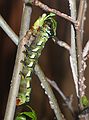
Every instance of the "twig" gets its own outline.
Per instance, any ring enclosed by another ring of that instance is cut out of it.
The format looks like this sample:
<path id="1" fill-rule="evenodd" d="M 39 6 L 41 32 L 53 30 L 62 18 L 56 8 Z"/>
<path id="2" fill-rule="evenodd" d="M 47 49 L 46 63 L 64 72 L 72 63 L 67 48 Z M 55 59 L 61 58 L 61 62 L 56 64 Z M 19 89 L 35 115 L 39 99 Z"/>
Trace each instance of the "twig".
<path id="1" fill-rule="evenodd" d="M 55 43 L 69 51 L 70 54 L 70 46 L 66 43 L 65 42 L 60 40 L 56 37 L 52 38 L 52 39 Z"/>
<path id="2" fill-rule="evenodd" d="M 26 43 L 28 39 L 23 39 L 19 44 L 17 52 L 16 60 L 15 63 L 14 70 L 12 78 L 12 82 L 9 94 L 7 105 L 5 115 L 4 120 L 13 120 L 14 115 L 15 111 L 16 103 L 16 98 L 18 93 L 20 81 L 20 77 L 19 73 L 22 68 L 22 64 L 19 62 L 24 58 L 24 54 L 21 52 L 25 49 L 23 45 L 26 44 Z M 24 14 L 24 11 L 25 12 L 25 14 L 26 14 L 25 17 L 21 17 L 25 20 L 22 20 L 23 23 L 21 24 L 25 25 L 24 24 L 25 21 L 28 25 L 29 27 L 29 23 L 30 19 L 29 21 L 30 17 L 28 20 L 27 17 L 30 16 L 30 10 L 32 9 L 25 9 L 26 7 L 24 9 L 23 12 L 23 16 Z M 27 28 L 23 26 L 23 27 L 21 27 L 21 31 L 23 31 L 25 31 L 23 32 L 22 33 L 24 34 L 21 34 L 20 39 L 25 33 L 24 32 L 25 32 L 28 30 L 28 26 Z M 27 12 L 26 13 L 25 10 L 29 11 Z M 25 30 L 22 30 L 23 29 L 25 28 Z"/>
<path id="3" fill-rule="evenodd" d="M 52 81 L 48 78 L 46 78 L 47 80 L 53 88 L 55 88 L 56 91 L 60 94 L 66 105 L 70 111 L 74 118 L 74 111 L 72 106 L 73 98 L 72 100 L 73 96 L 67 98 L 63 93 L 58 86 L 55 81 Z"/>
<path id="4" fill-rule="evenodd" d="M 71 25 L 71 43 L 70 56 L 70 63 L 73 76 L 73 78 L 75 85 L 76 92 L 77 96 L 79 96 L 78 93 L 78 80 L 77 75 L 78 77 L 77 69 L 77 65 L 76 52 L 76 46 L 75 35 L 75 31 L 73 25 Z M 69 0 L 70 12 L 70 13 L 74 20 L 76 20 L 76 0 Z"/>
<path id="5" fill-rule="evenodd" d="M 82 16 L 83 20 L 82 18 L 81 29 L 81 40 L 83 40 L 84 29 L 84 25 L 86 18 L 85 13 L 86 15 L 87 6 L 87 4 L 86 0 L 85 1 L 84 8 Z"/>
<path id="6" fill-rule="evenodd" d="M 77 65 L 78 69 L 77 67 L 78 75 L 78 86 L 79 100 L 80 106 L 79 106 L 82 111 L 83 107 L 83 106 L 81 102 L 82 97 L 85 95 L 85 90 L 86 86 L 84 84 L 85 79 L 84 76 L 83 62 L 82 53 L 82 48 L 83 34 L 81 29 L 83 29 L 83 27 L 82 23 L 85 23 L 83 22 L 84 20 L 82 17 L 84 14 L 86 7 L 86 0 L 80 0 L 79 9 L 78 16 L 78 20 L 77 18 L 78 24 L 76 30 L 76 44 L 77 50 L 76 51 L 77 57 L 76 55 L 77 59 Z"/>
<path id="7" fill-rule="evenodd" d="M 61 112 L 58 106 L 57 100 L 56 99 L 51 88 L 46 79 L 46 78 L 39 65 L 36 65 L 35 68 L 35 72 L 41 82 L 41 84 L 42 88 L 46 91 L 44 92 L 48 95 L 50 106 L 51 104 L 51 107 L 54 111 L 57 118 L 57 120 L 64 120 L 64 117 Z"/>
<path id="8" fill-rule="evenodd" d="M 13 41 L 17 46 L 18 44 L 18 37 L 9 26 L 0 14 L 0 26 L 7 34 L 11 39 L 12 41 L 13 39 Z"/>
<path id="9" fill-rule="evenodd" d="M 20 41 L 22 39 L 25 34 L 29 29 L 31 16 L 32 10 L 32 8 L 26 5 L 25 4 L 24 2 L 23 7 L 23 11 L 24 11 L 22 15 L 22 19 L 21 24 L 20 33 L 19 37 L 20 35 Z"/>
<path id="10" fill-rule="evenodd" d="M 57 15 L 69 21 L 74 24 L 76 24 L 76 21 L 71 17 L 66 14 L 63 13 L 55 9 L 53 9 L 44 4 L 38 0 L 23 0 L 27 3 L 29 3 L 33 5 L 37 6 L 46 11 L 49 12 L 55 13 Z"/>

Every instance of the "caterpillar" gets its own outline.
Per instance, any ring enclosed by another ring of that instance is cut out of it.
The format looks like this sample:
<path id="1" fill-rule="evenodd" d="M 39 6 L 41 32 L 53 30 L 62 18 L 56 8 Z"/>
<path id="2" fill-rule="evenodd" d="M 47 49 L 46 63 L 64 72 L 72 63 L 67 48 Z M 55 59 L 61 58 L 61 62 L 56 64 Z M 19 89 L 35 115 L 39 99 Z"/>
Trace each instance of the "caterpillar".
<path id="1" fill-rule="evenodd" d="M 25 47 L 25 51 L 23 51 L 24 55 L 24 60 L 21 61 L 21 62 L 23 65 L 22 71 L 20 72 L 21 78 L 20 87 L 18 95 L 16 101 L 16 105 L 18 106 L 30 101 L 30 96 L 29 98 L 31 91 L 31 84 L 30 86 L 32 74 L 34 70 L 34 68 L 36 64 L 37 63 L 43 49 L 48 39 L 54 37 L 56 34 L 56 28 L 57 24 L 53 17 L 56 15 L 52 13 L 48 14 L 50 15 L 43 14 L 42 17 L 38 18 L 34 24 L 32 28 L 33 30 L 32 34 L 30 35 L 34 37 L 34 39 L 31 44 L 30 46 L 29 43 L 24 45 Z"/>

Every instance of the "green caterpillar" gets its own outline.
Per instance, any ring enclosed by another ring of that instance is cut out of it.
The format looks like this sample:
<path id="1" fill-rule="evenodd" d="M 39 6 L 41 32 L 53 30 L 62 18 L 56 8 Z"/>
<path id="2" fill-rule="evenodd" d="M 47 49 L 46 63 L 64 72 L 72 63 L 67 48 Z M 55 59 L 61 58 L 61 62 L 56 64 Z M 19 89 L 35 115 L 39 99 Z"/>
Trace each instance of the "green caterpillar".
<path id="1" fill-rule="evenodd" d="M 49 38 L 54 37 L 56 34 L 56 28 L 57 24 L 53 17 L 54 16 L 56 15 L 52 13 L 48 14 L 50 15 L 43 14 L 42 17 L 38 18 L 36 22 L 34 23 L 33 27 L 33 31 L 32 36 L 34 36 L 34 40 L 31 44 L 30 46 L 29 43 L 25 45 L 26 50 L 24 51 L 25 57 L 24 56 L 24 61 L 20 61 L 23 63 L 23 68 L 21 72 L 20 71 L 21 79 L 20 88 L 18 96 L 16 102 L 17 106 L 20 105 L 25 104 L 23 103 L 29 102 L 29 98 L 30 100 L 29 96 L 31 91 L 30 81 L 31 81 L 32 72 L 34 71 L 34 68 L 36 64 L 37 63 L 43 49 L 45 45 L 45 44 Z"/>

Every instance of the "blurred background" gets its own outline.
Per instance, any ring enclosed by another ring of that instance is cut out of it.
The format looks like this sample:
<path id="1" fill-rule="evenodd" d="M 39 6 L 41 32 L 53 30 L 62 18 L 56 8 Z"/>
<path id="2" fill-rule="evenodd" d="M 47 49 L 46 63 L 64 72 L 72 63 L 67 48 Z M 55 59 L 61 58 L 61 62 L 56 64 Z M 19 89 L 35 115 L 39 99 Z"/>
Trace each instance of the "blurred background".
<path id="1" fill-rule="evenodd" d="M 46 45 L 44 49 L 40 58 L 39 63 L 46 76 L 52 80 L 55 80 L 58 85 L 62 91 L 63 91 L 66 96 L 70 96 L 72 94 L 74 95 L 73 100 L 73 106 L 75 111 L 77 110 L 77 106 L 76 97 L 71 71 L 69 60 L 69 55 L 68 51 L 63 48 L 59 47 L 58 45 L 54 44 L 52 40 L 49 40 Z M 16 55 L 17 47 L 6 34 L 0 27 L 0 120 L 3 120 L 6 105 L 10 86 L 13 70 Z M 45 94 L 43 89 L 41 88 L 39 78 L 38 80 L 37 76 L 33 75 L 32 83 L 32 87 L 31 102 L 30 104 L 36 112 L 38 117 L 38 120 L 56 120 L 55 116 L 52 109 L 50 107 L 47 96 Z M 23 5 L 22 0 L 0 0 L 0 13 L 13 30 L 19 37 L 20 24 L 21 22 L 22 9 Z M 70 23 L 61 18 L 57 16 L 56 15 L 57 24 L 58 22 L 57 33 L 57 37 L 61 40 L 65 41 L 66 42 L 70 45 Z M 43 0 L 45 1 L 40 0 L 49 6 L 56 9 L 61 11 L 69 15 L 70 13 L 68 6 L 69 5 L 67 0 Z M 68 120 L 72 120 L 72 118 L 69 111 L 66 106 L 63 105 L 63 101 L 59 94 L 53 89 L 54 93 L 56 97 L 60 107 L 65 116 Z M 83 46 L 83 48 L 86 42 L 89 38 L 89 27 L 88 23 L 89 17 L 89 12 L 88 14 L 89 6 L 86 13 L 86 15 L 85 28 Z M 31 22 L 31 26 L 34 22 L 44 11 L 37 7 L 33 7 L 32 11 Z M 89 99 L 89 93 L 88 95 L 89 89 L 89 61 L 87 61 L 87 66 L 88 66 L 85 71 L 86 83 L 87 86 L 86 93 Z"/>

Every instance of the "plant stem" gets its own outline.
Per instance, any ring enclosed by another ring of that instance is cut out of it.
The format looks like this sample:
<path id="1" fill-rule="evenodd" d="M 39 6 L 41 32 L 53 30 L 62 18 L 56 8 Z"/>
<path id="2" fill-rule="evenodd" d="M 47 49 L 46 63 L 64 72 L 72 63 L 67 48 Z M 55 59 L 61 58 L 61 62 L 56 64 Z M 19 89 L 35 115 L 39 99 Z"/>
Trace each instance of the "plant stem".
<path id="1" fill-rule="evenodd" d="M 84 14 L 86 7 L 85 8 L 86 3 L 86 0 L 80 0 L 79 8 L 78 17 L 77 21 L 78 23 L 76 30 L 76 49 L 77 47 L 76 51 L 77 57 L 76 55 L 77 59 L 77 65 L 78 69 L 77 67 L 78 73 L 78 86 L 79 98 L 80 110 L 84 109 L 83 108 L 83 106 L 81 102 L 81 98 L 85 95 L 85 88 L 84 81 L 85 81 L 84 78 L 85 80 L 84 75 L 83 63 L 82 52 L 82 47 L 83 35 L 82 28 L 83 30 L 82 26 L 83 27 L 82 23 L 84 23 L 83 20 L 84 22 L 84 18 L 81 18 L 85 15 Z"/>
<path id="2" fill-rule="evenodd" d="M 55 37 L 51 39 L 53 40 L 53 41 L 61 47 L 62 47 L 69 51 L 70 54 L 70 46 L 65 42 L 61 40 L 60 40 L 56 37 Z"/>
<path id="3" fill-rule="evenodd" d="M 20 40 L 21 40 L 29 29 L 31 16 L 32 10 L 32 8 L 26 5 L 25 4 L 24 2 L 23 7 L 23 11 L 21 24 L 20 33 L 19 32 L 20 36 Z"/>
<path id="4" fill-rule="evenodd" d="M 73 96 L 71 95 L 70 97 L 66 97 L 59 87 L 58 86 L 55 81 L 51 80 L 48 78 L 46 78 L 47 80 L 50 84 L 60 95 L 64 101 L 66 106 L 67 106 L 73 117 L 74 117 L 74 110 L 72 105 L 73 99 L 72 100 Z"/>
<path id="5" fill-rule="evenodd" d="M 76 52 L 76 46 L 75 35 L 75 31 L 73 25 L 71 25 L 71 43 L 70 56 L 70 63 L 72 71 L 74 83 L 75 83 L 75 87 L 77 96 L 78 96 L 78 80 L 77 75 L 78 77 L 77 69 L 77 65 Z M 70 11 L 71 17 L 73 17 L 74 20 L 76 20 L 76 0 L 69 0 Z"/>
<path id="6" fill-rule="evenodd" d="M 4 120 L 13 120 L 15 111 L 16 103 L 16 98 L 18 93 L 20 82 L 20 77 L 19 73 L 22 68 L 22 64 L 20 62 L 24 57 L 23 53 L 21 52 L 25 49 L 23 45 L 24 44 L 28 41 L 26 41 L 22 40 L 19 44 L 17 52 L 16 59 L 15 63 L 14 70 L 12 78 L 12 83 L 10 89 L 8 100 L 5 114 Z M 31 8 L 29 9 L 28 9 L 25 7 L 24 6 L 23 12 L 23 16 L 24 16 L 24 11 L 25 13 L 25 17 L 23 17 L 22 18 L 22 23 L 21 24 L 25 25 L 25 22 L 28 23 L 27 27 L 28 25 L 29 27 L 29 21 L 31 21 L 26 18 L 29 16 L 30 16 L 31 11 L 30 13 Z M 20 35 L 20 38 L 22 38 L 24 34 L 25 34 L 28 29 L 28 27 L 27 28 L 23 26 L 21 26 L 21 31 L 25 31 Z M 29 12 L 26 12 L 27 11 Z M 29 18 L 30 20 L 30 17 Z"/>
<path id="7" fill-rule="evenodd" d="M 71 17 L 66 14 L 59 11 L 55 9 L 49 7 L 38 0 L 25 0 L 23 1 L 27 1 L 26 2 L 39 7 L 45 11 L 54 13 L 59 16 L 71 22 L 72 23 L 76 24 L 76 21 Z"/>
<path id="8" fill-rule="evenodd" d="M 17 46 L 18 44 L 18 37 L 9 26 L 0 14 L 0 26 L 7 34 L 11 39 L 12 41 L 13 39 L 13 41 Z"/>
<path id="9" fill-rule="evenodd" d="M 79 8 L 77 22 L 78 23 L 76 29 L 76 46 L 77 50 L 76 48 L 77 59 L 78 73 L 78 85 L 79 99 L 79 107 L 80 111 L 84 109 L 83 103 L 81 101 L 82 97 L 85 96 L 85 89 L 86 87 L 84 83 L 85 79 L 84 75 L 84 71 L 85 69 L 83 67 L 83 62 L 82 47 L 83 36 L 84 22 L 85 18 L 83 17 L 85 17 L 85 13 L 87 4 L 87 1 L 85 0 L 80 0 Z M 87 113 L 83 115 L 82 114 L 78 116 L 80 120 L 88 120 L 89 118 L 89 113 Z"/>
<path id="10" fill-rule="evenodd" d="M 64 117 L 61 112 L 58 106 L 57 100 L 56 99 L 50 86 L 48 83 L 44 74 L 41 70 L 41 69 L 39 65 L 36 65 L 35 68 L 35 72 L 41 82 L 41 85 L 44 90 L 45 88 L 45 93 L 48 95 L 49 101 L 51 107 L 54 111 L 57 118 L 57 120 L 63 120 L 64 118 Z"/>

